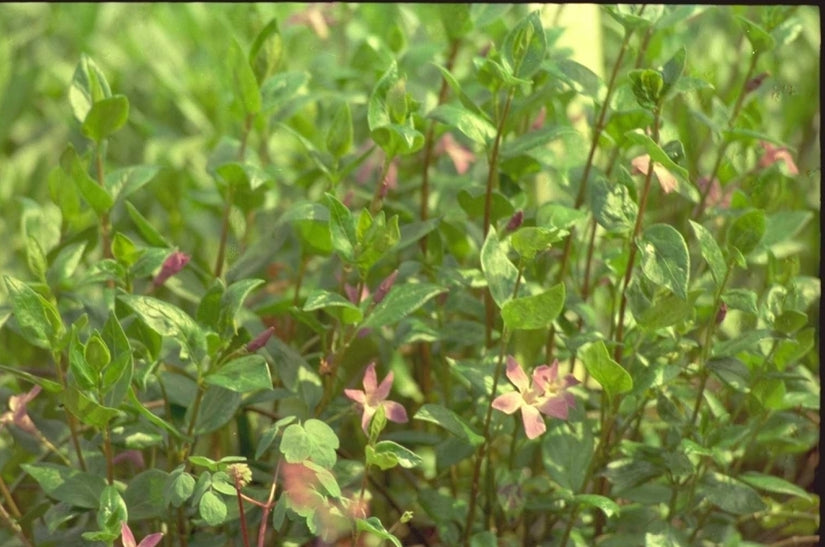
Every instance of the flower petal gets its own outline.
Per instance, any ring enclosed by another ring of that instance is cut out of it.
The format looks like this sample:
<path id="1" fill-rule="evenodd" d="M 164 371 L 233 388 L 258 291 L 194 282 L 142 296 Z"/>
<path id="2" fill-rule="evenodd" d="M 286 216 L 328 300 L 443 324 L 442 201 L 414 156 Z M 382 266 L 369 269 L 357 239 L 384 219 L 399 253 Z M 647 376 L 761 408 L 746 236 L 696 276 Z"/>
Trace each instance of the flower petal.
<path id="1" fill-rule="evenodd" d="M 553 385 L 557 377 L 558 364 L 556 360 L 552 366 L 542 365 L 534 369 L 532 377 L 533 377 L 533 387 L 540 392 L 545 392 Z"/>
<path id="2" fill-rule="evenodd" d="M 361 423 L 363 431 L 367 433 L 372 418 L 376 411 L 376 407 L 364 406 L 363 410 Z"/>
<path id="3" fill-rule="evenodd" d="M 154 533 L 147 536 L 139 543 L 137 547 L 155 547 L 162 540 L 164 533 Z"/>
<path id="4" fill-rule="evenodd" d="M 527 405 L 521 406 L 522 418 L 526 434 L 529 439 L 533 439 L 543 434 L 546 430 L 546 426 L 540 412 L 535 407 Z"/>
<path id="5" fill-rule="evenodd" d="M 506 374 L 508 378 L 518 389 L 522 393 L 526 392 L 529 388 L 529 379 L 519 364 L 513 356 L 509 355 L 507 357 L 507 363 Z"/>
<path id="6" fill-rule="evenodd" d="M 122 521 L 121 526 L 121 540 L 123 544 L 123 547 L 136 547 L 136 542 L 134 536 L 129 527 L 127 521 Z"/>
<path id="7" fill-rule="evenodd" d="M 522 407 L 524 404 L 524 399 L 518 391 L 512 391 L 509 393 L 505 393 L 504 395 L 500 395 L 493 400 L 493 408 L 501 411 L 507 414 L 511 414 Z"/>
<path id="8" fill-rule="evenodd" d="M 408 417 L 405 408 L 399 403 L 392 401 L 383 401 L 382 404 L 385 410 L 387 419 L 397 423 L 405 423 L 408 421 Z"/>
<path id="9" fill-rule="evenodd" d="M 363 384 L 365 393 L 368 397 L 375 392 L 377 385 L 377 377 L 375 369 L 375 363 L 373 362 L 368 365 L 363 378 Z"/>
<path id="10" fill-rule="evenodd" d="M 352 400 L 360 404 L 365 404 L 366 399 L 365 392 L 360 390 L 350 389 L 345 389 L 344 391 L 346 396 Z"/>
<path id="11" fill-rule="evenodd" d="M 539 409 L 540 412 L 546 415 L 565 420 L 568 416 L 568 411 L 569 405 L 568 399 L 564 396 L 570 394 L 563 394 L 551 398 L 544 402 Z"/>
<path id="12" fill-rule="evenodd" d="M 393 382 L 394 376 L 392 371 L 387 374 L 387 375 L 381 383 L 377 388 L 373 394 L 373 401 L 377 402 L 385 400 L 389 394 Z"/>

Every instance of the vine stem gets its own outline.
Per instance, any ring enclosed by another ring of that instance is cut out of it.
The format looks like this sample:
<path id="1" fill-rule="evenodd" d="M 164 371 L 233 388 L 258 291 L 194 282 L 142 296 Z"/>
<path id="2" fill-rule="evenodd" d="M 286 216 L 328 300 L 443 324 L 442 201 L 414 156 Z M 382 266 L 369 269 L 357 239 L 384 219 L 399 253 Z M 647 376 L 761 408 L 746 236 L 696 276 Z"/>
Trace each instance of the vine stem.
<path id="1" fill-rule="evenodd" d="M 616 86 L 616 81 L 623 58 L 627 51 L 633 31 L 628 31 L 625 35 L 616 61 L 611 72 L 604 101 L 601 106 L 598 119 L 594 129 L 590 147 L 574 205 L 574 209 L 579 209 L 585 201 L 587 184 L 593 164 L 596 151 L 600 137 L 605 127 L 605 120 L 611 98 Z M 562 256 L 558 278 L 559 282 L 563 282 L 567 270 L 572 248 L 572 241 L 575 236 L 575 228 L 571 227 L 570 233 L 566 240 Z M 550 363 L 553 357 L 555 342 L 555 328 L 551 324 L 545 346 L 546 362 Z"/>
<path id="2" fill-rule="evenodd" d="M 636 241 L 639 236 L 650 190 L 653 175 L 654 161 L 651 156 L 649 163 L 632 235 L 629 241 L 629 256 L 622 287 L 619 314 L 616 326 L 614 360 L 621 365 L 623 352 L 624 321 L 627 304 L 627 291 L 632 278 L 637 250 Z M 654 111 L 653 132 L 653 141 L 658 144 L 659 136 L 660 109 L 658 105 Z"/>

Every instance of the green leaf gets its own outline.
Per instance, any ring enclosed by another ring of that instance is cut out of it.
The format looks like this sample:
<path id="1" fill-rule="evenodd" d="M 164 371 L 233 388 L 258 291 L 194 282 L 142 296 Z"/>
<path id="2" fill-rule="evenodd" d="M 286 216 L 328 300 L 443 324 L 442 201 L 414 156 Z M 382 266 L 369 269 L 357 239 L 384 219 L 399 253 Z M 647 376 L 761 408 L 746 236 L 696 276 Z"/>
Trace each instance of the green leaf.
<path id="1" fill-rule="evenodd" d="M 194 493 L 195 481 L 192 475 L 184 471 L 182 465 L 179 468 L 172 472 L 164 490 L 164 506 L 169 504 L 177 508 L 182 506 Z"/>
<path id="2" fill-rule="evenodd" d="M 465 441 L 474 446 L 478 446 L 483 442 L 484 438 L 473 430 L 461 417 L 451 410 L 441 405 L 435 404 L 424 404 L 417 412 L 413 418 L 434 423 L 442 427 L 460 439 Z"/>
<path id="3" fill-rule="evenodd" d="M 429 300 L 444 291 L 442 287 L 425 283 L 407 283 L 394 285 L 385 298 L 372 311 L 361 325 L 362 328 L 378 328 L 396 323 L 419 308 Z"/>
<path id="4" fill-rule="evenodd" d="M 76 185 L 80 193 L 84 199 L 92 208 L 99 217 L 110 210 L 114 203 L 113 198 L 105 188 L 101 186 L 89 176 L 86 170 L 81 163 L 80 159 L 71 144 L 66 149 L 61 158 L 61 165 Z"/>
<path id="5" fill-rule="evenodd" d="M 664 66 L 662 70 L 664 85 L 662 93 L 665 96 L 676 86 L 683 73 L 686 61 L 686 50 L 684 46 L 681 46 L 673 56 Z"/>
<path id="6" fill-rule="evenodd" d="M 555 62 L 559 69 L 570 81 L 578 83 L 581 87 L 584 94 L 594 99 L 598 99 L 600 90 L 603 85 L 602 79 L 587 67 L 571 59 L 561 59 Z"/>
<path id="7" fill-rule="evenodd" d="M 527 154 L 537 148 L 545 146 L 556 139 L 577 135 L 576 131 L 568 127 L 562 126 L 551 126 L 528 132 L 506 141 L 501 145 L 500 154 L 502 159 L 513 158 Z"/>
<path id="8" fill-rule="evenodd" d="M 399 77 L 397 63 L 393 60 L 392 62 L 376 83 L 369 98 L 368 107 L 368 127 L 371 132 L 381 127 L 389 125 L 392 121 L 389 115 L 386 103 L 386 96 L 390 88 L 398 81 Z"/>
<path id="9" fill-rule="evenodd" d="M 235 94 L 247 115 L 254 115 L 261 111 L 262 102 L 261 95 L 256 78 L 248 59 L 243 53 L 241 47 L 234 38 L 229 48 L 228 57 L 229 68 L 232 80 L 233 87 Z"/>
<path id="10" fill-rule="evenodd" d="M 130 479 L 123 497 L 129 511 L 129 519 L 133 521 L 161 517 L 167 515 L 168 504 L 164 501 L 164 493 L 169 477 L 167 473 L 159 469 L 153 468 L 145 471 Z"/>
<path id="11" fill-rule="evenodd" d="M 753 49 L 753 54 L 770 52 L 775 46 L 775 40 L 765 29 L 758 25 L 739 15 L 735 15 L 736 18 L 740 24 Z"/>
<path id="12" fill-rule="evenodd" d="M 707 365 L 708 369 L 722 380 L 723 382 L 736 391 L 745 392 L 750 392 L 750 370 L 740 360 L 727 357 L 722 358 L 714 358 L 708 361 Z"/>
<path id="13" fill-rule="evenodd" d="M 418 455 L 404 447 L 392 441 L 380 441 L 373 446 L 369 444 L 366 448 L 366 459 L 367 465 L 375 465 L 384 470 L 390 469 L 398 465 L 405 468 L 412 468 L 421 464 L 422 460 Z"/>
<path id="14" fill-rule="evenodd" d="M 175 338 L 188 353 L 182 357 L 190 357 L 197 363 L 206 353 L 206 346 L 205 335 L 191 317 L 178 307 L 159 299 L 149 296 L 126 294 L 119 294 L 118 299 L 131 308 L 147 326 L 161 336 Z"/>
<path id="15" fill-rule="evenodd" d="M 105 428 L 111 420 L 122 414 L 118 409 L 104 406 L 90 398 L 73 386 L 69 386 L 61 395 L 61 401 L 72 414 L 86 424 L 98 428 Z"/>
<path id="16" fill-rule="evenodd" d="M 283 55 L 283 42 L 280 33 L 277 18 L 272 18 L 257 35 L 250 49 L 248 60 L 251 67 L 253 68 L 257 81 L 262 81 L 278 67 Z"/>
<path id="17" fill-rule="evenodd" d="M 131 404 L 130 409 L 145 417 L 148 421 L 160 429 L 162 429 L 174 437 L 179 440 L 184 440 L 184 436 L 173 426 L 154 414 L 138 399 L 134 389 L 130 388 L 128 391 L 129 401 Z"/>
<path id="18" fill-rule="evenodd" d="M 683 300 L 687 298 L 687 290 L 690 265 L 687 245 L 679 232 L 671 226 L 666 224 L 656 224 L 646 228 L 637 244 L 641 255 L 641 266 L 643 274 L 652 282 L 669 289 Z"/>
<path id="19" fill-rule="evenodd" d="M 329 226 L 332 244 L 334 249 L 340 254 L 341 258 L 350 263 L 355 259 L 355 250 L 358 243 L 356 232 L 355 223 L 351 211 L 339 201 L 333 195 L 326 193 L 325 196 L 327 200 L 329 211 Z"/>
<path id="20" fill-rule="evenodd" d="M 628 190 L 624 185 L 617 183 L 610 183 L 603 177 L 596 177 L 592 182 L 588 190 L 590 205 L 596 220 L 606 231 L 614 233 L 626 233 L 633 229 L 638 211 L 638 207 L 631 197 Z"/>
<path id="21" fill-rule="evenodd" d="M 641 326 L 652 331 L 678 324 L 689 317 L 693 309 L 690 300 L 685 300 L 671 293 L 667 293 L 663 295 L 657 295 L 652 305 L 637 315 L 636 319 Z"/>
<path id="22" fill-rule="evenodd" d="M 629 373 L 620 365 L 610 357 L 603 341 L 600 340 L 589 344 L 584 348 L 580 350 L 580 355 L 586 369 L 593 378 L 601 385 L 611 398 L 617 394 L 629 391 L 633 388 L 633 381 Z"/>
<path id="23" fill-rule="evenodd" d="M 734 220 L 728 229 L 726 241 L 728 246 L 735 248 L 740 251 L 743 255 L 747 255 L 757 247 L 765 234 L 766 228 L 766 224 L 764 211 L 760 210 L 752 210 L 741 215 Z"/>
<path id="24" fill-rule="evenodd" d="M 111 96 L 111 91 L 105 76 L 92 59 L 84 53 L 75 69 L 68 95 L 70 104 L 74 115 L 78 122 L 83 123 L 92 107 L 95 103 Z"/>
<path id="25" fill-rule="evenodd" d="M 209 526 L 217 526 L 223 523 L 227 515 L 227 509 L 226 504 L 220 496 L 209 490 L 202 495 L 198 504 L 199 514 Z"/>
<path id="26" fill-rule="evenodd" d="M 223 293 L 220 300 L 220 311 L 216 331 L 225 337 L 228 338 L 238 332 L 238 322 L 237 317 L 242 307 L 244 302 L 251 292 L 264 284 L 264 281 L 260 279 L 242 279 L 231 284 Z"/>
<path id="27" fill-rule="evenodd" d="M 708 472 L 704 477 L 700 490 L 710 502 L 725 511 L 739 515 L 747 515 L 755 513 L 764 509 L 765 505 L 758 493 L 746 484 L 731 477 L 715 472 Z"/>
<path id="28" fill-rule="evenodd" d="M 47 495 L 57 500 L 76 507 L 91 509 L 98 509 L 101 495 L 106 485 L 105 479 L 99 475 L 80 471 L 56 464 L 44 463 L 24 464 L 20 467 L 34 478 Z"/>
<path id="29" fill-rule="evenodd" d="M 301 71 L 286 71 L 275 74 L 263 82 L 260 91 L 262 98 L 262 112 L 267 113 L 279 107 L 284 106 L 287 102 L 294 98 L 304 85 L 308 81 L 309 77 L 308 73 Z"/>
<path id="30" fill-rule="evenodd" d="M 537 295 L 511 299 L 505 302 L 501 308 L 501 312 L 504 323 L 511 330 L 523 330 L 548 328 L 562 310 L 565 298 L 565 288 L 563 283 L 559 283 L 543 293 Z"/>
<path id="31" fill-rule="evenodd" d="M 447 3 L 438 3 L 436 8 L 441 22 L 449 39 L 452 40 L 460 39 L 467 34 L 473 29 L 473 23 L 471 19 L 469 4 Z"/>
<path id="32" fill-rule="evenodd" d="M 27 264 L 31 273 L 38 281 L 43 282 L 46 280 L 46 274 L 48 267 L 48 263 L 44 251 L 35 237 L 28 235 L 26 238 L 26 252 Z"/>
<path id="33" fill-rule="evenodd" d="M 130 202 L 126 201 L 125 206 L 130 217 L 135 224 L 141 236 L 148 244 L 158 247 L 169 248 L 171 246 L 160 232 L 152 226 L 152 225 Z"/>
<path id="34" fill-rule="evenodd" d="M 65 334 L 65 329 L 56 307 L 35 291 L 28 285 L 8 275 L 4 275 L 3 278 L 10 297 L 13 313 L 25 339 L 33 345 L 44 348 L 54 348 Z"/>
<path id="35" fill-rule="evenodd" d="M 481 267 L 494 300 L 500 308 L 512 297 L 519 272 L 509 259 L 502 247 L 494 228 L 491 226 L 481 250 Z"/>
<path id="36" fill-rule="evenodd" d="M 701 225 L 691 220 L 690 223 L 699 242 L 702 256 L 705 260 L 710 268 L 713 277 L 716 283 L 717 287 L 723 283 L 726 276 L 727 268 L 721 249 L 710 232 Z"/>
<path id="37" fill-rule="evenodd" d="M 334 431 L 325 423 L 315 419 L 310 419 L 302 424 L 291 424 L 284 431 L 280 446 L 280 450 L 289 463 L 299 463 L 309 459 L 327 469 L 331 469 L 335 465 L 336 459 L 336 450 L 339 446 L 339 441 Z"/>
<path id="38" fill-rule="evenodd" d="M 239 393 L 243 393 L 261 390 L 272 390 L 272 381 L 269 369 L 265 359 L 258 355 L 247 355 L 233 360 L 220 367 L 216 372 L 209 374 L 204 378 L 204 383 L 220 386 Z"/>
<path id="39" fill-rule="evenodd" d="M 546 37 L 538 11 L 534 11 L 516 25 L 506 36 L 501 47 L 502 61 L 512 74 L 518 78 L 527 79 L 538 71 L 545 57 L 547 49 Z"/>
<path id="40" fill-rule="evenodd" d="M 359 531 L 364 531 L 389 541 L 397 547 L 402 547 L 402 543 L 392 534 L 386 530 L 380 520 L 376 517 L 370 517 L 366 519 L 356 519 L 356 529 Z"/>
<path id="41" fill-rule="evenodd" d="M 77 327 L 72 324 L 72 329 L 71 338 L 69 344 L 69 369 L 72 373 L 72 377 L 79 387 L 85 390 L 97 389 L 98 375 L 86 361 L 84 345 L 79 340 L 77 334 Z"/>
<path id="42" fill-rule="evenodd" d="M 460 132 L 473 141 L 486 146 L 489 143 L 495 138 L 496 132 L 496 128 L 488 120 L 472 111 L 461 106 L 450 104 L 441 104 L 431 111 L 427 116 L 448 126 L 459 130 Z"/>
<path id="43" fill-rule="evenodd" d="M 349 151 L 352 146 L 353 140 L 353 124 L 351 111 L 348 103 L 344 102 L 338 108 L 333 116 L 331 124 L 327 134 L 326 143 L 327 150 L 335 157 L 340 159 Z"/>
<path id="44" fill-rule="evenodd" d="M 441 73 L 443 77 L 459 100 L 465 110 L 470 112 L 477 118 L 484 120 L 487 124 L 492 125 L 492 123 L 487 115 L 462 89 L 460 84 L 453 74 L 449 72 L 446 68 L 434 63 L 434 65 Z"/>
<path id="45" fill-rule="evenodd" d="M 574 502 L 590 507 L 594 507 L 599 509 L 604 513 L 606 517 L 610 518 L 615 515 L 618 515 L 620 511 L 620 506 L 610 498 L 604 496 L 592 494 L 579 494 L 574 497 Z"/>
<path id="46" fill-rule="evenodd" d="M 379 211 L 374 220 L 365 208 L 359 216 L 358 222 L 356 226 L 356 236 L 358 243 L 355 262 L 363 279 L 367 276 L 368 271 L 396 245 L 400 237 L 400 232 L 398 224 L 398 216 L 394 215 L 386 222 L 384 211 Z"/>
<path id="47" fill-rule="evenodd" d="M 113 96 L 94 103 L 85 118 L 81 127 L 83 134 L 98 144 L 103 140 L 124 126 L 128 119 L 129 113 L 129 103 L 127 98 L 122 95 L 113 95 Z"/>
<path id="48" fill-rule="evenodd" d="M 128 520 L 128 516 L 127 507 L 123 499 L 114 485 L 107 485 L 101 494 L 97 515 L 97 522 L 99 527 L 104 530 L 120 532 L 120 523 Z"/>
<path id="49" fill-rule="evenodd" d="M 311 311 L 319 309 L 323 309 L 338 318 L 345 324 L 354 324 L 360 322 L 363 316 L 363 311 L 341 295 L 320 289 L 314 289 L 307 297 L 304 305 L 302 309 L 305 311 Z"/>
<path id="50" fill-rule="evenodd" d="M 776 476 L 761 473 L 753 471 L 746 471 L 738 476 L 738 479 L 757 489 L 777 494 L 788 495 L 794 496 L 806 499 L 812 499 L 811 494 L 795 484 Z"/>
<path id="51" fill-rule="evenodd" d="M 512 247 L 519 253 L 523 259 L 528 261 L 533 259 L 536 255 L 550 248 L 552 244 L 562 240 L 566 232 L 558 229 L 538 226 L 529 226 L 518 229 L 510 238 Z"/>
<path id="52" fill-rule="evenodd" d="M 220 429 L 233 418 L 241 402 L 241 395 L 234 391 L 218 386 L 214 385 L 207 388 L 202 400 L 198 414 L 194 434 L 199 435 L 208 433 Z"/>
<path id="53" fill-rule="evenodd" d="M 260 458 L 269 447 L 283 428 L 298 419 L 294 416 L 287 416 L 277 421 L 266 429 L 260 437 L 255 452 L 255 460 L 259 460 Z"/>
<path id="54" fill-rule="evenodd" d="M 661 99 L 664 85 L 664 79 L 660 71 L 649 69 L 636 69 L 629 72 L 629 76 L 632 83 L 632 90 L 639 105 L 644 108 L 652 110 L 658 105 Z"/>

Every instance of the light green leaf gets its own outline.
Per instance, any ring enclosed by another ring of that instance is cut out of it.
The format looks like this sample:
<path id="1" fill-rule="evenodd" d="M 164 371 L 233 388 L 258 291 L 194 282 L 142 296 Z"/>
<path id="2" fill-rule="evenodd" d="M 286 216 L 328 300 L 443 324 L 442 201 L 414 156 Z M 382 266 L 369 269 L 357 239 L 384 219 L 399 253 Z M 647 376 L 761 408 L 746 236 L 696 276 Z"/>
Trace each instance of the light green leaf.
<path id="1" fill-rule="evenodd" d="M 412 468 L 421 464 L 422 460 L 418 455 L 404 447 L 392 441 L 381 441 L 372 446 L 366 446 L 366 460 L 368 465 L 375 465 L 384 470 L 392 468 L 398 465 L 405 468 Z"/>
<path id="2" fill-rule="evenodd" d="M 216 372 L 207 375 L 203 380 L 208 384 L 220 386 L 239 393 L 245 393 L 260 390 L 272 390 L 272 381 L 269 369 L 265 359 L 258 355 L 247 355 L 233 360 L 220 367 Z"/>
<path id="3" fill-rule="evenodd" d="M 610 357 L 603 341 L 600 340 L 589 344 L 584 348 L 580 350 L 580 355 L 586 369 L 597 382 L 601 385 L 611 398 L 617 394 L 629 391 L 633 388 L 633 381 L 629 373 L 620 365 Z"/>
<path id="4" fill-rule="evenodd" d="M 226 504 L 221 497 L 210 490 L 204 493 L 201 497 L 198 506 L 200 515 L 209 526 L 217 526 L 223 523 L 227 515 L 227 509 Z"/>
<path id="5" fill-rule="evenodd" d="M 488 120 L 469 110 L 461 106 L 450 104 L 441 104 L 431 111 L 428 115 L 429 118 L 436 120 L 450 127 L 457 129 L 471 140 L 485 146 L 495 138 L 496 133 L 496 129 Z"/>
<path id="6" fill-rule="evenodd" d="M 478 446 L 485 439 L 473 430 L 461 417 L 451 410 L 441 405 L 435 404 L 423 404 L 413 418 L 434 423 L 442 427 L 457 437 L 468 442 L 474 446 Z"/>
<path id="7" fill-rule="evenodd" d="M 26 284 L 8 275 L 3 275 L 4 281 L 9 294 L 14 315 L 25 339 L 34 345 L 44 348 L 52 348 L 65 334 L 65 328 L 55 306 Z"/>
<path id="8" fill-rule="evenodd" d="M 652 282 L 669 289 L 683 300 L 687 298 L 687 291 L 690 266 L 689 257 L 687 246 L 680 233 L 671 226 L 664 224 L 655 224 L 646 229 L 637 244 L 641 255 L 641 266 L 643 274 Z"/>
<path id="9" fill-rule="evenodd" d="M 243 53 L 241 48 L 237 41 L 233 39 L 229 48 L 228 57 L 229 68 L 232 79 L 233 88 L 238 99 L 247 115 L 253 115 L 258 113 L 261 109 L 261 95 L 256 78 L 248 59 Z"/>
<path id="10" fill-rule="evenodd" d="M 340 443 L 334 431 L 325 423 L 315 419 L 311 419 L 301 424 L 291 424 L 284 431 L 280 446 L 280 450 L 289 463 L 299 463 L 307 460 L 311 460 L 327 469 L 331 469 L 335 463 L 337 457 L 335 452 Z"/>
<path id="11" fill-rule="evenodd" d="M 305 311 L 311 311 L 319 309 L 323 309 L 341 319 L 344 324 L 354 324 L 360 321 L 364 315 L 360 308 L 359 308 L 343 297 L 341 295 L 320 289 L 314 289 L 307 297 L 303 309 Z"/>
<path id="12" fill-rule="evenodd" d="M 84 135 L 99 144 L 103 140 L 124 126 L 128 119 L 129 113 L 129 103 L 127 98 L 122 95 L 114 95 L 93 104 L 86 117 L 82 125 L 81 129 Z"/>
<path id="13" fill-rule="evenodd" d="M 691 220 L 690 223 L 699 242 L 702 256 L 705 260 L 710 268 L 712 275 L 718 287 L 725 279 L 727 268 L 722 252 L 718 244 L 710 232 L 701 225 Z"/>
<path id="14" fill-rule="evenodd" d="M 501 312 L 504 323 L 509 329 L 514 330 L 520 329 L 524 330 L 548 328 L 562 310 L 565 298 L 565 287 L 563 283 L 559 283 L 541 294 L 507 300 L 501 308 Z"/>
<path id="15" fill-rule="evenodd" d="M 494 228 L 491 226 L 481 250 L 480 260 L 482 269 L 495 302 L 501 308 L 507 300 L 513 297 L 514 288 L 519 272 L 509 259 L 502 247 Z"/>

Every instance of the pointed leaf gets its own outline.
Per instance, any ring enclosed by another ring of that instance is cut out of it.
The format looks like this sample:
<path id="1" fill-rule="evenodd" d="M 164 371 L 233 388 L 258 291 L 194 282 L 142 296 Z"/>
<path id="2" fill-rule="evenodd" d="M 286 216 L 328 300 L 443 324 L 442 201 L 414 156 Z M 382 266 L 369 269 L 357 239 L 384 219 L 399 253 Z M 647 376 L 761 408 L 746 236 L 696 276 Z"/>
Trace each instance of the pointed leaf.
<path id="1" fill-rule="evenodd" d="M 604 389 L 610 397 L 631 390 L 633 386 L 632 378 L 626 370 L 609 356 L 607 349 L 603 341 L 600 340 L 589 344 L 580 351 L 581 358 L 587 370 L 591 375 Z"/>
<path id="2" fill-rule="evenodd" d="M 509 259 L 503 249 L 494 228 L 490 227 L 489 232 L 482 248 L 480 257 L 482 270 L 486 279 L 492 295 L 497 305 L 501 308 L 507 300 L 513 297 L 513 293 L 518 275 L 518 271 Z"/>
<path id="3" fill-rule="evenodd" d="M 394 286 L 383 300 L 373 310 L 362 324 L 361 328 L 377 328 L 394 324 L 419 308 L 429 300 L 444 291 L 442 287 L 424 283 L 408 283 Z"/>
<path id="4" fill-rule="evenodd" d="M 680 233 L 670 225 L 662 224 L 655 224 L 645 229 L 642 237 L 638 242 L 638 247 L 641 254 L 641 266 L 643 274 L 652 282 L 669 289 L 683 300 L 687 298 L 687 291 L 690 266 L 689 257 L 687 246 Z"/>
<path id="5" fill-rule="evenodd" d="M 559 283 L 541 294 L 507 300 L 501 308 L 502 317 L 506 326 L 512 330 L 522 329 L 523 330 L 548 328 L 562 310 L 565 298 L 565 288 L 563 283 Z"/>

